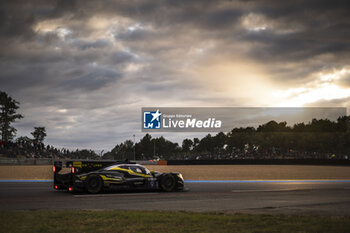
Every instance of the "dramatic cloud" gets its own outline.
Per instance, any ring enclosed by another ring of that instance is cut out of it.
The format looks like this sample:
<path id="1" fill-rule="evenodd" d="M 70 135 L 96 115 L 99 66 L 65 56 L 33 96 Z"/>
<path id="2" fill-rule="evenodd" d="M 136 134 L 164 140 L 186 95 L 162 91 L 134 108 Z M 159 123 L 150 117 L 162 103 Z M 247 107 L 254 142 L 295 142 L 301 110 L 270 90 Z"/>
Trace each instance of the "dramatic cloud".
<path id="1" fill-rule="evenodd" d="M 269 1 L 211 1 L 193 0 L 173 1 L 169 0 L 157 1 L 134 0 L 120 1 L 5 1 L 0 2 L 0 88 L 21 102 L 21 112 L 26 116 L 17 125 L 19 135 L 28 135 L 34 126 L 46 126 L 48 133 L 47 142 L 61 147 L 107 149 L 135 134 L 138 138 L 144 136 L 140 131 L 141 107 L 150 106 L 176 107 L 227 106 L 285 106 L 290 107 L 311 106 L 350 107 L 350 7 L 348 1 Z M 193 135 L 163 134 L 173 140 Z"/>

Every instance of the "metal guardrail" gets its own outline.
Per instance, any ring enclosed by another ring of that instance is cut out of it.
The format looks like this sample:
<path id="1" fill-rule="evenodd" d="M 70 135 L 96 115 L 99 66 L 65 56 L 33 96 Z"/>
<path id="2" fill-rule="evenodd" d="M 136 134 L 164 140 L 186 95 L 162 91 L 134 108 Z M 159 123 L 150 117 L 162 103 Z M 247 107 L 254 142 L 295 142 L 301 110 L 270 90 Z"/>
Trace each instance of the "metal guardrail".
<path id="1" fill-rule="evenodd" d="M 0 158 L 0 165 L 52 165 L 54 162 L 58 160 L 63 162 L 65 164 L 66 161 L 70 161 L 73 159 L 53 159 L 49 158 L 45 159 L 22 159 Z M 144 165 L 155 165 L 158 163 L 154 161 L 141 160 L 137 160 L 136 163 Z"/>

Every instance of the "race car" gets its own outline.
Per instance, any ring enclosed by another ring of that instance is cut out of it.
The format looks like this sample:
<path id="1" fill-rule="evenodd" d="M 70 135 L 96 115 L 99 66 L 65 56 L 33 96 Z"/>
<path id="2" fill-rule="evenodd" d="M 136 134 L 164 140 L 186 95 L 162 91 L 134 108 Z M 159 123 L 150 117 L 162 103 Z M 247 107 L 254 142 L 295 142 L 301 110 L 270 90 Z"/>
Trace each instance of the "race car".
<path id="1" fill-rule="evenodd" d="M 106 190 L 136 190 L 165 191 L 167 192 L 184 190 L 184 180 L 181 174 L 177 172 L 165 173 L 150 171 L 142 165 L 127 161 L 122 162 L 118 161 L 67 161 L 65 166 L 70 168 L 70 172 L 61 174 L 59 173 L 62 168 L 62 161 L 56 161 L 53 166 L 54 178 L 54 189 L 59 190 L 68 190 L 72 192 L 87 192 L 93 194 Z"/>

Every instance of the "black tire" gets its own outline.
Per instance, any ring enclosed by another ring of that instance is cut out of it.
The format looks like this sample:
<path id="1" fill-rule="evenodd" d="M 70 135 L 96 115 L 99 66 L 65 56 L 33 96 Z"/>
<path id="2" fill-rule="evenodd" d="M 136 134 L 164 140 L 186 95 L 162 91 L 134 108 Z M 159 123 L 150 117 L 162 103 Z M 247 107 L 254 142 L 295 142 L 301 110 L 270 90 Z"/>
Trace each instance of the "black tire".
<path id="1" fill-rule="evenodd" d="M 171 174 L 167 174 L 163 175 L 160 181 L 160 183 L 161 189 L 167 192 L 173 191 L 174 190 L 176 185 L 176 181 L 173 175 Z"/>
<path id="2" fill-rule="evenodd" d="M 91 175 L 89 175 L 86 180 L 86 188 L 88 192 L 92 194 L 99 193 L 102 189 L 103 185 L 103 181 L 99 175 L 93 174 Z"/>

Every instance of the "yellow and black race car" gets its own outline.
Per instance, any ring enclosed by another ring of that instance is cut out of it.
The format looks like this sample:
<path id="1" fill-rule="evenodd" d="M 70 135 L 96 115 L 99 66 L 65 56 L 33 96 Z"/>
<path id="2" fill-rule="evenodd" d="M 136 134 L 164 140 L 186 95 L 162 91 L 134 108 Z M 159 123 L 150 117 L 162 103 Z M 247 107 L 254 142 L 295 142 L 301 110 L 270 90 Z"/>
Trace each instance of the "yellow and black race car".
<path id="1" fill-rule="evenodd" d="M 150 171 L 145 167 L 141 165 L 127 161 L 122 162 L 114 161 L 70 161 L 66 162 L 66 166 L 70 168 L 70 172 L 63 174 L 59 173 L 62 168 L 62 162 L 56 161 L 53 166 L 54 176 L 54 189 L 59 190 L 68 190 L 72 192 L 79 192 L 98 193 L 104 190 L 140 190 L 163 191 L 168 191 L 166 192 L 184 190 L 184 180 L 181 174 L 176 172 L 168 173 L 163 173 Z"/>

